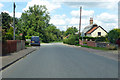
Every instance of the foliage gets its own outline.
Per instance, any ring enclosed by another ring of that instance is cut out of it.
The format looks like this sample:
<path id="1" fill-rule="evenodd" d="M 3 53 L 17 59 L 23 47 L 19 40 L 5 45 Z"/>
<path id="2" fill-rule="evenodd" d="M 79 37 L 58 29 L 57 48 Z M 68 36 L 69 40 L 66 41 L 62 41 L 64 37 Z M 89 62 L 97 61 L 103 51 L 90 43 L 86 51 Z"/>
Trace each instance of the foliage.
<path id="1" fill-rule="evenodd" d="M 31 39 L 32 36 L 25 36 L 25 39 Z"/>
<path id="2" fill-rule="evenodd" d="M 49 13 L 46 7 L 47 6 L 42 5 L 38 6 L 40 5 L 34 5 L 33 7 L 29 7 L 29 9 L 23 13 L 22 14 L 21 18 L 19 19 L 18 26 L 21 26 L 19 27 L 18 27 L 17 31 L 18 35 L 19 33 L 23 33 L 24 35 L 22 36 L 26 38 L 24 39 L 30 39 L 31 36 L 38 36 L 40 37 L 40 41 L 44 42 L 48 42 L 59 41 L 62 39 L 61 32 L 60 30 L 56 28 L 57 27 L 52 24 L 49 24 L 50 18 Z"/>
<path id="3" fill-rule="evenodd" d="M 61 31 L 58 29 L 52 24 L 51 24 L 46 28 L 45 29 L 45 33 L 44 31 L 45 36 L 43 42 L 48 42 L 61 41 L 62 37 L 61 35 Z"/>
<path id="4" fill-rule="evenodd" d="M 45 36 L 43 34 L 44 30 L 47 26 L 50 19 L 50 17 L 46 7 L 42 5 L 38 6 L 40 5 L 34 5 L 33 7 L 29 7 L 29 10 L 28 10 L 23 13 L 22 14 L 20 21 L 21 25 L 22 26 L 18 29 L 22 30 L 20 31 L 26 35 L 24 36 L 40 36 L 40 40 L 41 39 Z"/>
<path id="5" fill-rule="evenodd" d="M 107 48 L 110 50 L 117 50 L 117 46 L 112 44 L 110 44 Z"/>
<path id="6" fill-rule="evenodd" d="M 9 14 L 5 12 L 1 12 L 2 18 L 2 31 L 3 35 L 2 33 L 2 39 L 5 40 L 12 40 L 13 38 L 13 26 L 12 28 L 13 24 L 13 19 Z M 18 23 L 18 19 L 16 18 L 15 18 L 15 22 L 16 26 L 15 24 L 16 27 Z"/>
<path id="7" fill-rule="evenodd" d="M 83 37 L 84 40 L 91 41 L 89 40 L 94 41 L 96 40 L 96 37 L 90 37 L 87 36 Z M 80 38 L 81 40 L 81 37 Z"/>
<path id="8" fill-rule="evenodd" d="M 25 41 L 25 45 L 29 45 L 30 42 L 29 41 Z"/>
<path id="9" fill-rule="evenodd" d="M 79 43 L 78 35 L 73 35 L 72 33 L 69 37 L 69 38 L 64 39 L 63 42 L 64 43 L 72 45 L 80 44 Z"/>
<path id="10" fill-rule="evenodd" d="M 120 38 L 120 29 L 114 29 L 110 31 L 109 32 L 107 36 L 108 36 L 108 39 L 110 43 L 114 43 L 115 44 L 117 39 Z"/>
<path id="11" fill-rule="evenodd" d="M 14 39 L 13 38 L 13 28 L 11 26 L 12 21 L 12 17 L 7 13 L 5 12 L 1 12 L 2 18 L 2 39 L 3 41 L 8 40 Z"/>
<path id="12" fill-rule="evenodd" d="M 13 38 L 13 27 L 10 27 L 6 33 L 4 28 L 3 30 L 2 28 L 2 37 L 3 41 L 6 40 L 12 40 Z"/>
<path id="13" fill-rule="evenodd" d="M 102 36 L 100 37 L 96 37 L 96 42 L 106 42 L 107 40 L 107 38 Z"/>
<path id="14" fill-rule="evenodd" d="M 1 12 L 2 18 L 2 28 L 3 30 L 4 28 L 6 33 L 8 28 L 9 30 L 10 26 L 11 22 L 12 24 L 12 18 L 9 14 L 5 12 Z"/>
<path id="15" fill-rule="evenodd" d="M 69 27 L 64 33 L 64 36 L 66 36 L 70 34 L 76 35 L 74 34 L 79 31 L 76 29 L 78 28 L 71 26 L 73 27 Z"/>

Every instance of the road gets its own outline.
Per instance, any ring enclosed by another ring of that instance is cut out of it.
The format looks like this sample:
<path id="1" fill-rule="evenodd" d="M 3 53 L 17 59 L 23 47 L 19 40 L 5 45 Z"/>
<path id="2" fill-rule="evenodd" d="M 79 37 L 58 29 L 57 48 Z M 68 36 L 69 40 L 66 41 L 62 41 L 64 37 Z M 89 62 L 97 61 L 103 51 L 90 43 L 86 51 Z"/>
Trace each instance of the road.
<path id="1" fill-rule="evenodd" d="M 96 55 L 97 54 L 90 53 L 86 51 L 79 48 L 75 48 L 66 46 L 65 45 L 57 44 L 50 44 L 46 45 L 43 45 L 36 51 L 30 54 L 24 58 L 10 66 L 4 70 L 2 72 L 3 78 L 117 78 L 118 76 L 118 62 L 111 59 L 108 59 L 104 57 Z"/>

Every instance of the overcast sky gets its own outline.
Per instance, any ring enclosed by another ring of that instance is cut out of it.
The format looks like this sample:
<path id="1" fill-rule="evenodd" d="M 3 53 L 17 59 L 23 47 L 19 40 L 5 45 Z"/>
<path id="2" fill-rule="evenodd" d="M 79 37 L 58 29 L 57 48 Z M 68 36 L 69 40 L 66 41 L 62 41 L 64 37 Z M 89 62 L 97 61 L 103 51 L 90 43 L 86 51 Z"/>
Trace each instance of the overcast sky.
<path id="1" fill-rule="evenodd" d="M 81 5 L 82 7 L 82 27 L 81 31 L 84 30 L 82 29 L 88 25 L 89 25 L 89 21 L 90 17 L 93 17 L 93 23 L 95 23 L 101 26 L 106 30 L 108 31 L 114 28 L 117 28 L 118 26 L 118 1 L 120 0 L 100 0 L 99 2 L 95 0 L 24 0 L 11 0 L 3 1 L 5 0 L 0 0 L 0 11 L 8 12 L 12 17 L 13 15 L 13 2 L 15 1 L 16 3 L 16 17 L 20 18 L 20 17 L 22 13 L 23 12 L 29 8 L 29 6 L 33 6 L 34 4 L 39 5 L 46 5 L 46 7 L 47 7 L 51 17 L 50 23 L 53 23 L 58 28 L 61 30 L 65 30 L 69 27 L 73 26 L 78 28 L 79 26 L 79 10 Z"/>

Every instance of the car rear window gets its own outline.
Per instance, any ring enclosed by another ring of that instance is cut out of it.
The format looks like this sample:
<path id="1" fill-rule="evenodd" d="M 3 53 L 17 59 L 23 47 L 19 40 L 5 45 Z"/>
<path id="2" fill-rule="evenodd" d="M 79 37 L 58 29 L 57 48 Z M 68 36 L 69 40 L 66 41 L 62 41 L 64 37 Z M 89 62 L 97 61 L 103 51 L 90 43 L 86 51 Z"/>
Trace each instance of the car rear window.
<path id="1" fill-rule="evenodd" d="M 31 41 L 39 41 L 39 37 L 33 37 L 32 36 Z"/>

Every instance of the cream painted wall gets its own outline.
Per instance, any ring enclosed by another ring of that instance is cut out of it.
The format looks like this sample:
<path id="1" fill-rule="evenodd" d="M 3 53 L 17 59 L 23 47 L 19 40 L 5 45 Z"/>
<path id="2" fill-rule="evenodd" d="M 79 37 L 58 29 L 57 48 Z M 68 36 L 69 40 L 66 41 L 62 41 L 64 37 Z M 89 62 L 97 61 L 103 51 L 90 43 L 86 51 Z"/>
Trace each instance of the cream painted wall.
<path id="1" fill-rule="evenodd" d="M 103 30 L 103 29 L 99 27 L 100 28 L 98 28 L 93 32 L 90 34 L 85 35 L 87 36 L 94 37 L 98 37 L 98 32 L 101 32 L 101 36 L 104 36 L 108 34 Z"/>

